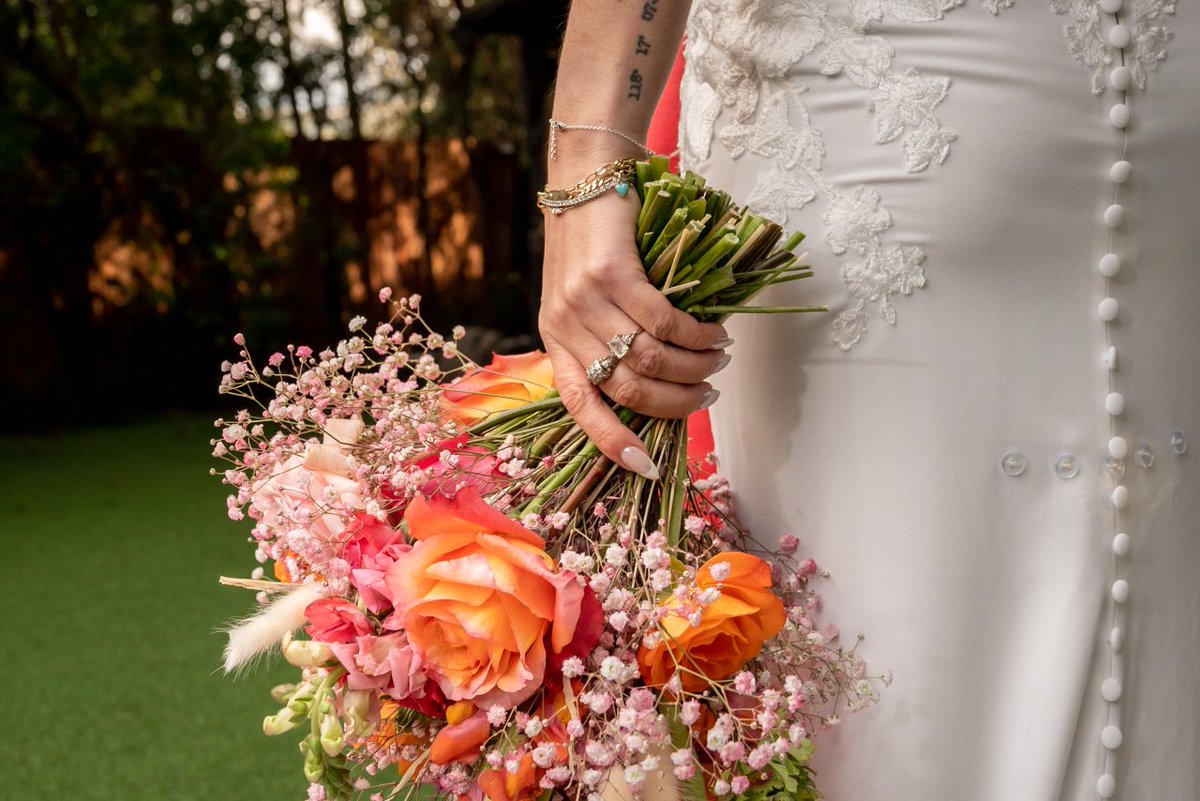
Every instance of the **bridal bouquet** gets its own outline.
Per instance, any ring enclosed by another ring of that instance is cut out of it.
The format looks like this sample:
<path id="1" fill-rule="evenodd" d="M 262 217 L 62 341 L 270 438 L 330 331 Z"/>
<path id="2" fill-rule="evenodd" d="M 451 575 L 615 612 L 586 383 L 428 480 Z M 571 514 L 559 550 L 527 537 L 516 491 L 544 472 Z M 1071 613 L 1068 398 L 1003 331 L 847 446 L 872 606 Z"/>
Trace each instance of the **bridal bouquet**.
<path id="1" fill-rule="evenodd" d="M 709 458 L 689 457 L 685 421 L 649 419 L 620 408 L 618 413 L 646 442 L 664 480 L 650 481 L 610 463 L 571 420 L 558 397 L 549 360 L 540 352 L 498 357 L 483 367 L 459 354 L 460 326 L 447 339 L 424 325 L 417 296 L 395 300 L 384 290 L 390 318 L 369 331 L 363 318 L 351 321 L 349 338 L 322 352 L 292 346 L 257 365 L 239 334 L 240 360 L 225 364 L 221 389 L 252 406 L 223 422 L 213 455 L 228 461 L 229 515 L 251 519 L 258 566 L 249 578 L 221 580 L 257 591 L 260 610 L 231 628 L 224 667 L 231 672 L 276 649 L 298 670 L 297 682 L 273 688 L 280 709 L 262 724 L 270 736 L 297 729 L 311 800 L 411 798 L 422 792 L 471 801 L 546 801 L 550 796 L 591 801 L 666 792 L 687 798 L 813 799 L 810 734 L 877 700 L 877 690 L 855 648 L 842 647 L 835 627 L 816 624 L 818 565 L 798 555 L 798 538 L 784 534 L 776 553 L 759 548 L 734 518 L 730 489 Z M 675 176 L 653 159 L 638 166 L 637 192 L 643 206 L 636 234 L 650 280 L 682 308 L 710 321 L 741 311 L 805 311 L 809 308 L 744 306 L 763 287 L 808 275 L 777 225 L 738 208 L 696 175 Z"/>

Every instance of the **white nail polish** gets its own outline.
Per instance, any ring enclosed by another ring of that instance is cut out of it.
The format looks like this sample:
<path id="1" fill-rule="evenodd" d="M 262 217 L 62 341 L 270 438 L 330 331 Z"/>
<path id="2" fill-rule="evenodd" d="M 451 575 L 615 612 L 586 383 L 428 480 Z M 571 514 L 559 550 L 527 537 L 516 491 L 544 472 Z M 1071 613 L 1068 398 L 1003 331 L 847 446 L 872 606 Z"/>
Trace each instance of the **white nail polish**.
<path id="1" fill-rule="evenodd" d="M 734 339 L 727 337 L 725 337 L 712 344 L 709 349 L 718 350 L 726 348 L 734 344 Z"/>
<path id="2" fill-rule="evenodd" d="M 621 460 L 624 467 L 650 480 L 660 480 L 660 475 L 655 465 L 647 453 L 633 446 L 624 448 L 621 454 Z"/>
<path id="3" fill-rule="evenodd" d="M 726 354 L 719 360 L 712 373 L 714 374 L 724 369 L 729 363 L 732 357 L 732 354 Z"/>
<path id="4" fill-rule="evenodd" d="M 696 411 L 700 411 L 705 409 L 712 405 L 720 396 L 720 391 L 715 389 L 710 389 L 703 396 L 702 402 Z"/>

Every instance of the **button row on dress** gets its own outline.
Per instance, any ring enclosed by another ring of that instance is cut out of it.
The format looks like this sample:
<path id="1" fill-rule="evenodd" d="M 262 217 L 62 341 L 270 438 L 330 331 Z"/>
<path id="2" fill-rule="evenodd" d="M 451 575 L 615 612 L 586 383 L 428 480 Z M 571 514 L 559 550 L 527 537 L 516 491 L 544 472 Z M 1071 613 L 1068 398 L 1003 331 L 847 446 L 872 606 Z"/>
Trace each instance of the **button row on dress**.
<path id="1" fill-rule="evenodd" d="M 1100 685 L 1100 695 L 1108 705 L 1108 723 L 1101 729 L 1099 739 L 1105 751 L 1104 768 L 1096 783 L 1097 794 L 1103 799 L 1111 799 L 1116 793 L 1113 754 L 1123 743 L 1118 702 L 1123 694 L 1118 661 L 1114 658 L 1109 676 Z M 1129 489 L 1121 483 L 1125 473 L 1124 461 L 1129 451 L 1128 441 L 1119 435 L 1109 438 L 1106 466 L 1114 482 L 1110 495 L 1111 506 L 1118 512 L 1128 509 L 1130 500 Z M 1130 84 L 1131 74 L 1125 66 L 1118 66 L 1109 73 L 1109 85 L 1123 96 L 1108 110 L 1108 123 L 1122 132 L 1127 145 L 1132 113 L 1124 95 Z M 1109 177 L 1115 188 L 1113 203 L 1103 211 L 1103 223 L 1108 229 L 1110 243 L 1115 232 L 1125 221 L 1125 209 L 1118 200 L 1120 189 L 1131 177 L 1132 166 L 1123 158 L 1110 165 Z M 1104 353 L 1103 363 L 1109 372 L 1109 390 L 1104 399 L 1104 407 L 1114 426 L 1126 410 L 1126 398 L 1112 386 L 1117 360 L 1117 349 L 1110 344 Z M 1122 270 L 1121 257 L 1110 248 L 1110 252 L 1101 257 L 1097 267 L 1106 284 Z M 1108 32 L 1108 42 L 1116 48 L 1123 49 L 1131 43 L 1133 37 L 1129 27 L 1117 19 Z M 1116 298 L 1108 295 L 1100 303 L 1096 311 L 1106 327 L 1118 319 L 1120 305 Z M 1126 578 L 1115 578 L 1109 591 L 1115 607 L 1121 607 L 1129 601 L 1130 588 Z M 1115 559 L 1119 560 L 1129 553 L 1130 539 L 1126 532 L 1118 531 L 1113 536 L 1111 546 Z M 1109 642 L 1114 653 L 1121 651 L 1122 634 L 1120 609 L 1115 608 Z M 1135 452 L 1138 463 L 1147 468 L 1153 463 L 1153 453 L 1148 443 L 1142 442 Z M 1122 9 L 1122 0 L 1099 0 L 1101 8 L 1109 14 L 1116 14 Z"/>

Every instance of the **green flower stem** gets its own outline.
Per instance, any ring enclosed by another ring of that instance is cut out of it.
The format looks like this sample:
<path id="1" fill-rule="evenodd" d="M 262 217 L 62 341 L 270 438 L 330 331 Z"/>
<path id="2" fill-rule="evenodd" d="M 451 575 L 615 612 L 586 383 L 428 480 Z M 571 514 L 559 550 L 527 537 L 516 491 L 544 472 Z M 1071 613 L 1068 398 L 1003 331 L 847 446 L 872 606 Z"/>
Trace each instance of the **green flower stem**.
<path id="1" fill-rule="evenodd" d="M 652 231 L 657 220 L 673 203 L 674 199 L 670 192 L 657 188 L 644 205 L 639 221 L 636 237 L 636 241 L 640 243 Z"/>
<path id="2" fill-rule="evenodd" d="M 599 453 L 598 447 L 589 440 L 587 445 L 573 458 L 565 465 L 549 477 L 545 484 L 539 486 L 539 494 L 523 507 L 523 513 L 539 513 L 551 494 L 568 482 L 580 469 L 583 464 L 596 457 Z"/>
<path id="3" fill-rule="evenodd" d="M 797 231 L 790 236 L 785 242 L 782 248 L 787 251 L 794 251 L 797 246 L 806 238 L 805 234 Z"/>
<path id="4" fill-rule="evenodd" d="M 720 238 L 697 260 L 686 270 L 680 272 L 678 278 L 681 282 L 696 279 L 702 279 L 706 273 L 737 248 L 740 242 L 735 233 L 729 232 Z"/>
<path id="5" fill-rule="evenodd" d="M 672 478 L 665 490 L 663 504 L 666 510 L 665 534 L 671 547 L 677 547 L 682 530 L 685 503 L 691 484 L 688 471 L 686 446 L 682 444 L 687 442 L 687 422 L 684 418 L 678 422 L 678 433 L 672 444 L 671 453 L 673 463 L 670 467 Z"/>
<path id="6" fill-rule="evenodd" d="M 734 274 L 729 266 L 724 265 L 716 269 L 708 271 L 700 280 L 699 285 L 690 291 L 676 303 L 679 307 L 686 308 L 712 297 L 736 284 Z"/>
<path id="7" fill-rule="evenodd" d="M 765 276 L 786 275 L 795 272 L 804 272 L 811 276 L 811 269 L 806 265 L 794 265 L 790 264 L 784 267 L 766 268 L 762 268 L 749 271 L 744 271 L 737 274 L 740 281 L 745 279 L 754 278 Z"/>
<path id="8" fill-rule="evenodd" d="M 469 434 L 480 435 L 489 432 L 499 425 L 512 420 L 519 420 L 524 421 L 530 414 L 547 409 L 562 408 L 562 401 L 557 392 L 553 391 L 542 399 L 517 408 L 490 415 L 467 429 Z"/>
<path id="9" fill-rule="evenodd" d="M 529 456 L 533 458 L 540 458 L 548 454 L 567 432 L 569 427 L 562 425 L 558 425 L 548 429 L 527 450 Z"/>
<path id="10" fill-rule="evenodd" d="M 647 277 L 651 283 L 662 288 L 668 287 L 675 279 L 676 272 L 681 264 L 686 261 L 696 242 L 701 238 L 705 221 L 701 219 L 691 221 L 650 267 Z"/>
<path id="11" fill-rule="evenodd" d="M 750 307 L 721 305 L 719 306 L 692 306 L 685 309 L 690 314 L 716 314 L 757 313 L 764 314 L 787 313 L 829 312 L 828 306 L 814 306 L 810 307 L 794 306 L 760 307 Z"/>
<path id="12" fill-rule="evenodd" d="M 668 247 L 680 234 L 689 220 L 689 208 L 681 207 L 674 210 L 649 250 L 644 257 L 644 264 L 651 267 Z"/>

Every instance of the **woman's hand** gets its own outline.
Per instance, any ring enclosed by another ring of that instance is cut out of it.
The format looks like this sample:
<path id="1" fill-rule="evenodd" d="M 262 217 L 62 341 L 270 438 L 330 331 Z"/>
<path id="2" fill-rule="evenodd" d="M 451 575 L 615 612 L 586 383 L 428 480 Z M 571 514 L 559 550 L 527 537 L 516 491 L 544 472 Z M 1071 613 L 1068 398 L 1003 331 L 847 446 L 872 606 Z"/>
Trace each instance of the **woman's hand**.
<path id="1" fill-rule="evenodd" d="M 564 405 L 582 429 L 610 460 L 651 479 L 659 475 L 643 444 L 618 418 L 601 397 L 601 391 L 620 405 L 647 416 L 679 418 L 710 405 L 718 394 L 705 379 L 728 363 L 724 348 L 731 344 L 724 329 L 718 324 L 702 323 L 677 308 L 649 283 L 633 240 L 639 205 L 633 191 L 624 199 L 613 192 L 557 215 L 547 214 L 542 296 L 539 327 Z M 638 332 L 627 355 L 621 359 L 609 378 L 596 387 L 588 379 L 584 370 L 595 360 L 609 354 L 608 342 L 614 335 Z"/>

